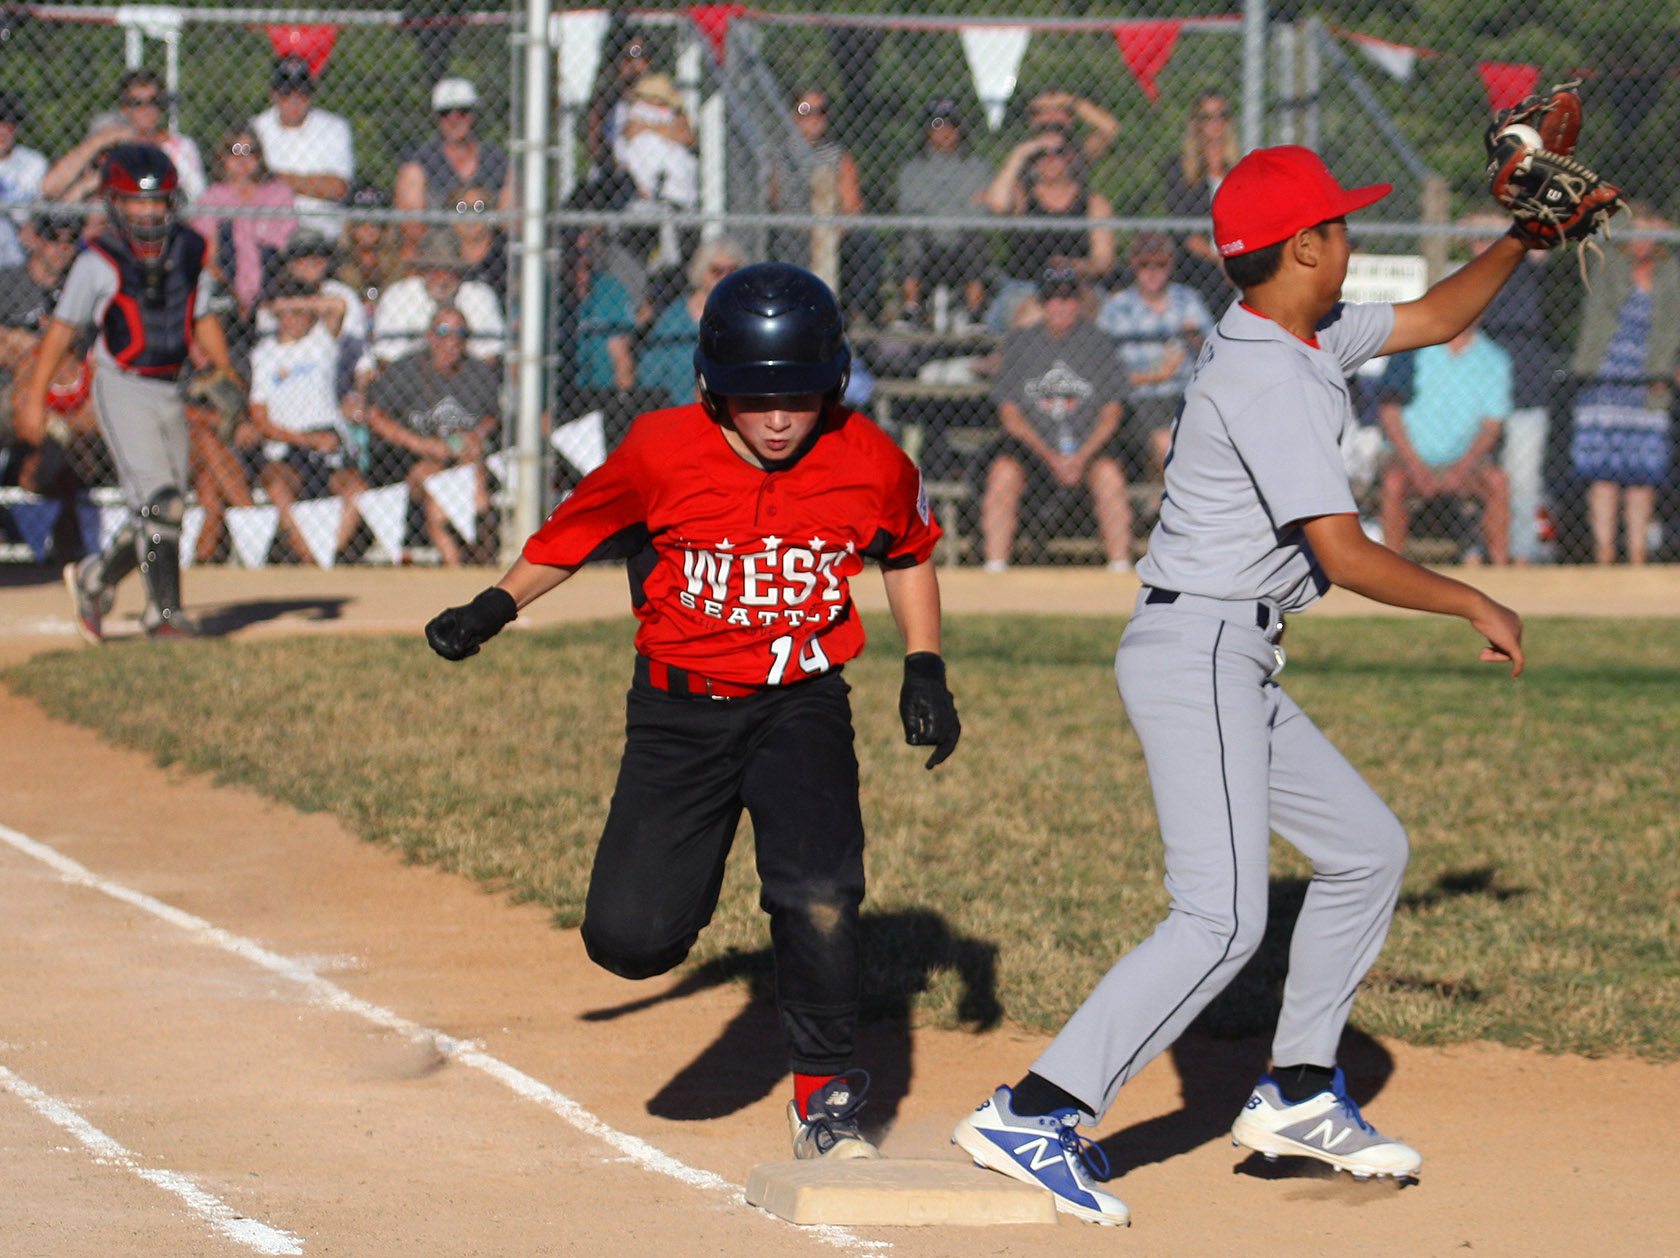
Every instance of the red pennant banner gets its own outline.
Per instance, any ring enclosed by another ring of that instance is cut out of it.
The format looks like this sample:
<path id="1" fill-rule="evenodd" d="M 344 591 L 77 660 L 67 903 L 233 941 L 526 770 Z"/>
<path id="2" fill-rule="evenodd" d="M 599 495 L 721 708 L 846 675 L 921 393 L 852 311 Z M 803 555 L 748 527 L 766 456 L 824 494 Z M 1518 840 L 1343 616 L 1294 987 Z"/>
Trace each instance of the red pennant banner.
<path id="1" fill-rule="evenodd" d="M 330 24 L 315 25 L 272 24 L 264 26 L 276 58 L 299 56 L 307 62 L 312 76 L 319 77 L 332 52 L 340 27 Z"/>
<path id="2" fill-rule="evenodd" d="M 1176 20 L 1125 21 L 1114 25 L 1113 32 L 1121 55 L 1149 101 L 1154 104 L 1160 96 L 1154 80 L 1170 60 L 1182 23 Z"/>
<path id="3" fill-rule="evenodd" d="M 711 47 L 715 61 L 720 65 L 724 64 L 727 34 L 731 21 L 748 11 L 748 5 L 739 3 L 692 5 L 689 10 L 689 15 L 696 27 Z"/>
<path id="4" fill-rule="evenodd" d="M 1540 66 L 1525 63 L 1479 62 L 1477 68 L 1492 110 L 1496 112 L 1515 105 L 1536 92 L 1540 73 Z"/>

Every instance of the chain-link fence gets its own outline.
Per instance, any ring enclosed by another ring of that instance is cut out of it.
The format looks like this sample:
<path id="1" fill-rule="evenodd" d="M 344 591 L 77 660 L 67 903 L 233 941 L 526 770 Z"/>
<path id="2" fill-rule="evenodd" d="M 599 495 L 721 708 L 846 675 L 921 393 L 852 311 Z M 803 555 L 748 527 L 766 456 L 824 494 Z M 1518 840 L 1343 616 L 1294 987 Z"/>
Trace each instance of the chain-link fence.
<path id="1" fill-rule="evenodd" d="M 811 265 L 842 296 L 857 364 L 848 395 L 920 460 L 955 563 L 1120 563 L 1140 553 L 1159 503 L 1167 434 L 1199 346 L 1234 298 L 1208 239 L 1211 190 L 1244 149 L 1298 142 L 1321 150 L 1345 186 L 1391 180 L 1395 193 L 1354 219 L 1350 299 L 1407 300 L 1503 230 L 1483 186 L 1481 134 L 1494 109 L 1559 80 L 1579 79 L 1588 114 L 1580 152 L 1641 203 L 1600 257 L 1536 254 L 1466 338 L 1367 365 L 1352 382 L 1355 421 L 1344 454 L 1370 532 L 1425 562 L 1677 558 L 1680 512 L 1669 449 L 1680 324 L 1668 133 L 1676 115 L 1674 20 L 1655 5 L 1560 4 L 1519 22 L 1490 0 L 1386 6 L 1366 2 L 1315 6 L 1181 3 L 1125 19 L 1081 16 L 1086 6 L 1022 5 L 980 13 L 902 4 L 837 14 L 724 6 L 556 12 L 530 27 L 527 5 L 434 13 L 296 12 L 10 8 L 1 60 L 4 197 L 23 205 L 13 243 L 0 223 L 0 316 L 15 382 L 26 376 L 38 326 L 5 289 L 22 265 L 44 293 L 80 234 L 86 166 L 114 122 L 198 141 L 207 189 L 184 214 L 212 240 L 218 304 L 252 391 L 248 408 L 194 406 L 195 557 L 239 562 L 488 558 L 509 539 L 524 465 L 523 494 L 540 512 L 600 461 L 640 410 L 693 400 L 692 346 L 705 293 L 732 267 L 769 257 Z M 113 485 L 76 363 L 66 361 L 59 421 L 74 437 L 57 487 L 33 483 L 24 446 L 9 447 L 3 523 L 15 558 L 79 545 L 96 515 L 76 490 Z M 521 211 L 542 211 L 542 303 L 521 296 Z M 306 342 L 333 377 L 332 397 L 290 417 Z M 541 386 L 520 411 L 518 336 L 540 330 Z M 552 93 L 526 110 L 532 40 L 552 73 Z M 549 179 L 520 196 L 520 153 L 543 144 Z M 40 152 L 34 185 L 21 147 Z M 339 437 L 284 441 L 330 426 Z M 305 106 L 303 124 L 271 114 Z"/>

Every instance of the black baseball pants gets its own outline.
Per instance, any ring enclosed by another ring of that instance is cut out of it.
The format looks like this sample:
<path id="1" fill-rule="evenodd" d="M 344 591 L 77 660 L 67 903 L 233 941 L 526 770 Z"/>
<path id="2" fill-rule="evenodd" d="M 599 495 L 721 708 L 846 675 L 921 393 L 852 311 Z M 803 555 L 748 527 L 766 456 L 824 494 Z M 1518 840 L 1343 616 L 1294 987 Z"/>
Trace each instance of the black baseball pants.
<path id="1" fill-rule="evenodd" d="M 863 834 L 848 685 L 837 672 L 736 700 L 665 693 L 637 679 L 627 698 L 627 738 L 610 813 L 596 853 L 581 934 L 591 959 L 614 973 L 636 980 L 664 973 L 682 961 L 714 913 L 727 858 L 743 808 L 753 820 L 762 909 L 769 915 L 779 1011 L 796 1073 L 837 1074 L 851 1066 L 858 1005 L 858 910 L 864 894 Z"/>

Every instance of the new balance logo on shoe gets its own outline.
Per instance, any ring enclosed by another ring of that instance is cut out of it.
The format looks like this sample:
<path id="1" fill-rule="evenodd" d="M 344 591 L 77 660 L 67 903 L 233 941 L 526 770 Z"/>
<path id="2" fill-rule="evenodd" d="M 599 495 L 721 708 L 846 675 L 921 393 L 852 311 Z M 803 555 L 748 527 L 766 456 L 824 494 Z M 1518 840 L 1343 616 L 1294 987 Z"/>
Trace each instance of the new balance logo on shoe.
<path id="1" fill-rule="evenodd" d="M 1353 1132 L 1353 1127 L 1343 1127 L 1339 1129 L 1327 1118 L 1300 1137 L 1303 1142 L 1317 1140 L 1326 1151 L 1333 1150 L 1343 1143 Z"/>
<path id="2" fill-rule="evenodd" d="M 1052 1143 L 1047 1136 L 1041 1136 L 1013 1148 L 1012 1152 L 1018 1159 L 1032 1149 L 1032 1155 L 1027 1164 L 1030 1170 L 1037 1171 L 1061 1161 L 1062 1151 L 1059 1141 L 1052 1148 Z"/>

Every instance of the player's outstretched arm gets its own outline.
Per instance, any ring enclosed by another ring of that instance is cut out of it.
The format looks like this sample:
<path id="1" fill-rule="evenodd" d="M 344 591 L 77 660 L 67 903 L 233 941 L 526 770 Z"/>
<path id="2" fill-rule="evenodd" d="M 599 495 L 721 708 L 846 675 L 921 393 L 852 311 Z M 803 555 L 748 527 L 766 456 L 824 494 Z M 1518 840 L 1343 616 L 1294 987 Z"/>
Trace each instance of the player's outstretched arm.
<path id="1" fill-rule="evenodd" d="M 1514 272 L 1529 250 L 1512 236 L 1505 236 L 1451 275 L 1437 282 L 1421 298 L 1394 306 L 1394 328 L 1378 354 L 1389 354 L 1446 342 L 1471 325 Z"/>
<path id="2" fill-rule="evenodd" d="M 935 747 L 925 766 L 931 770 L 948 757 L 957 747 L 961 728 L 954 701 L 947 684 L 944 662 L 940 653 L 941 606 L 937 577 L 932 560 L 907 568 L 883 570 L 888 603 L 905 644 L 906 652 L 899 707 L 907 745 Z"/>
<path id="3" fill-rule="evenodd" d="M 426 641 L 436 653 L 449 660 L 458 661 L 477 653 L 481 646 L 517 617 L 519 609 L 565 581 L 577 569 L 530 563 L 521 556 L 497 584 L 484 590 L 469 603 L 446 609 L 427 623 L 425 630 Z"/>
<path id="4" fill-rule="evenodd" d="M 1462 617 L 1489 641 L 1479 657 L 1485 662 L 1510 661 L 1514 678 L 1524 670 L 1521 617 L 1472 586 L 1431 571 L 1368 539 L 1354 514 L 1338 514 L 1300 521 L 1315 555 L 1328 578 L 1336 585 L 1388 605 Z"/>

